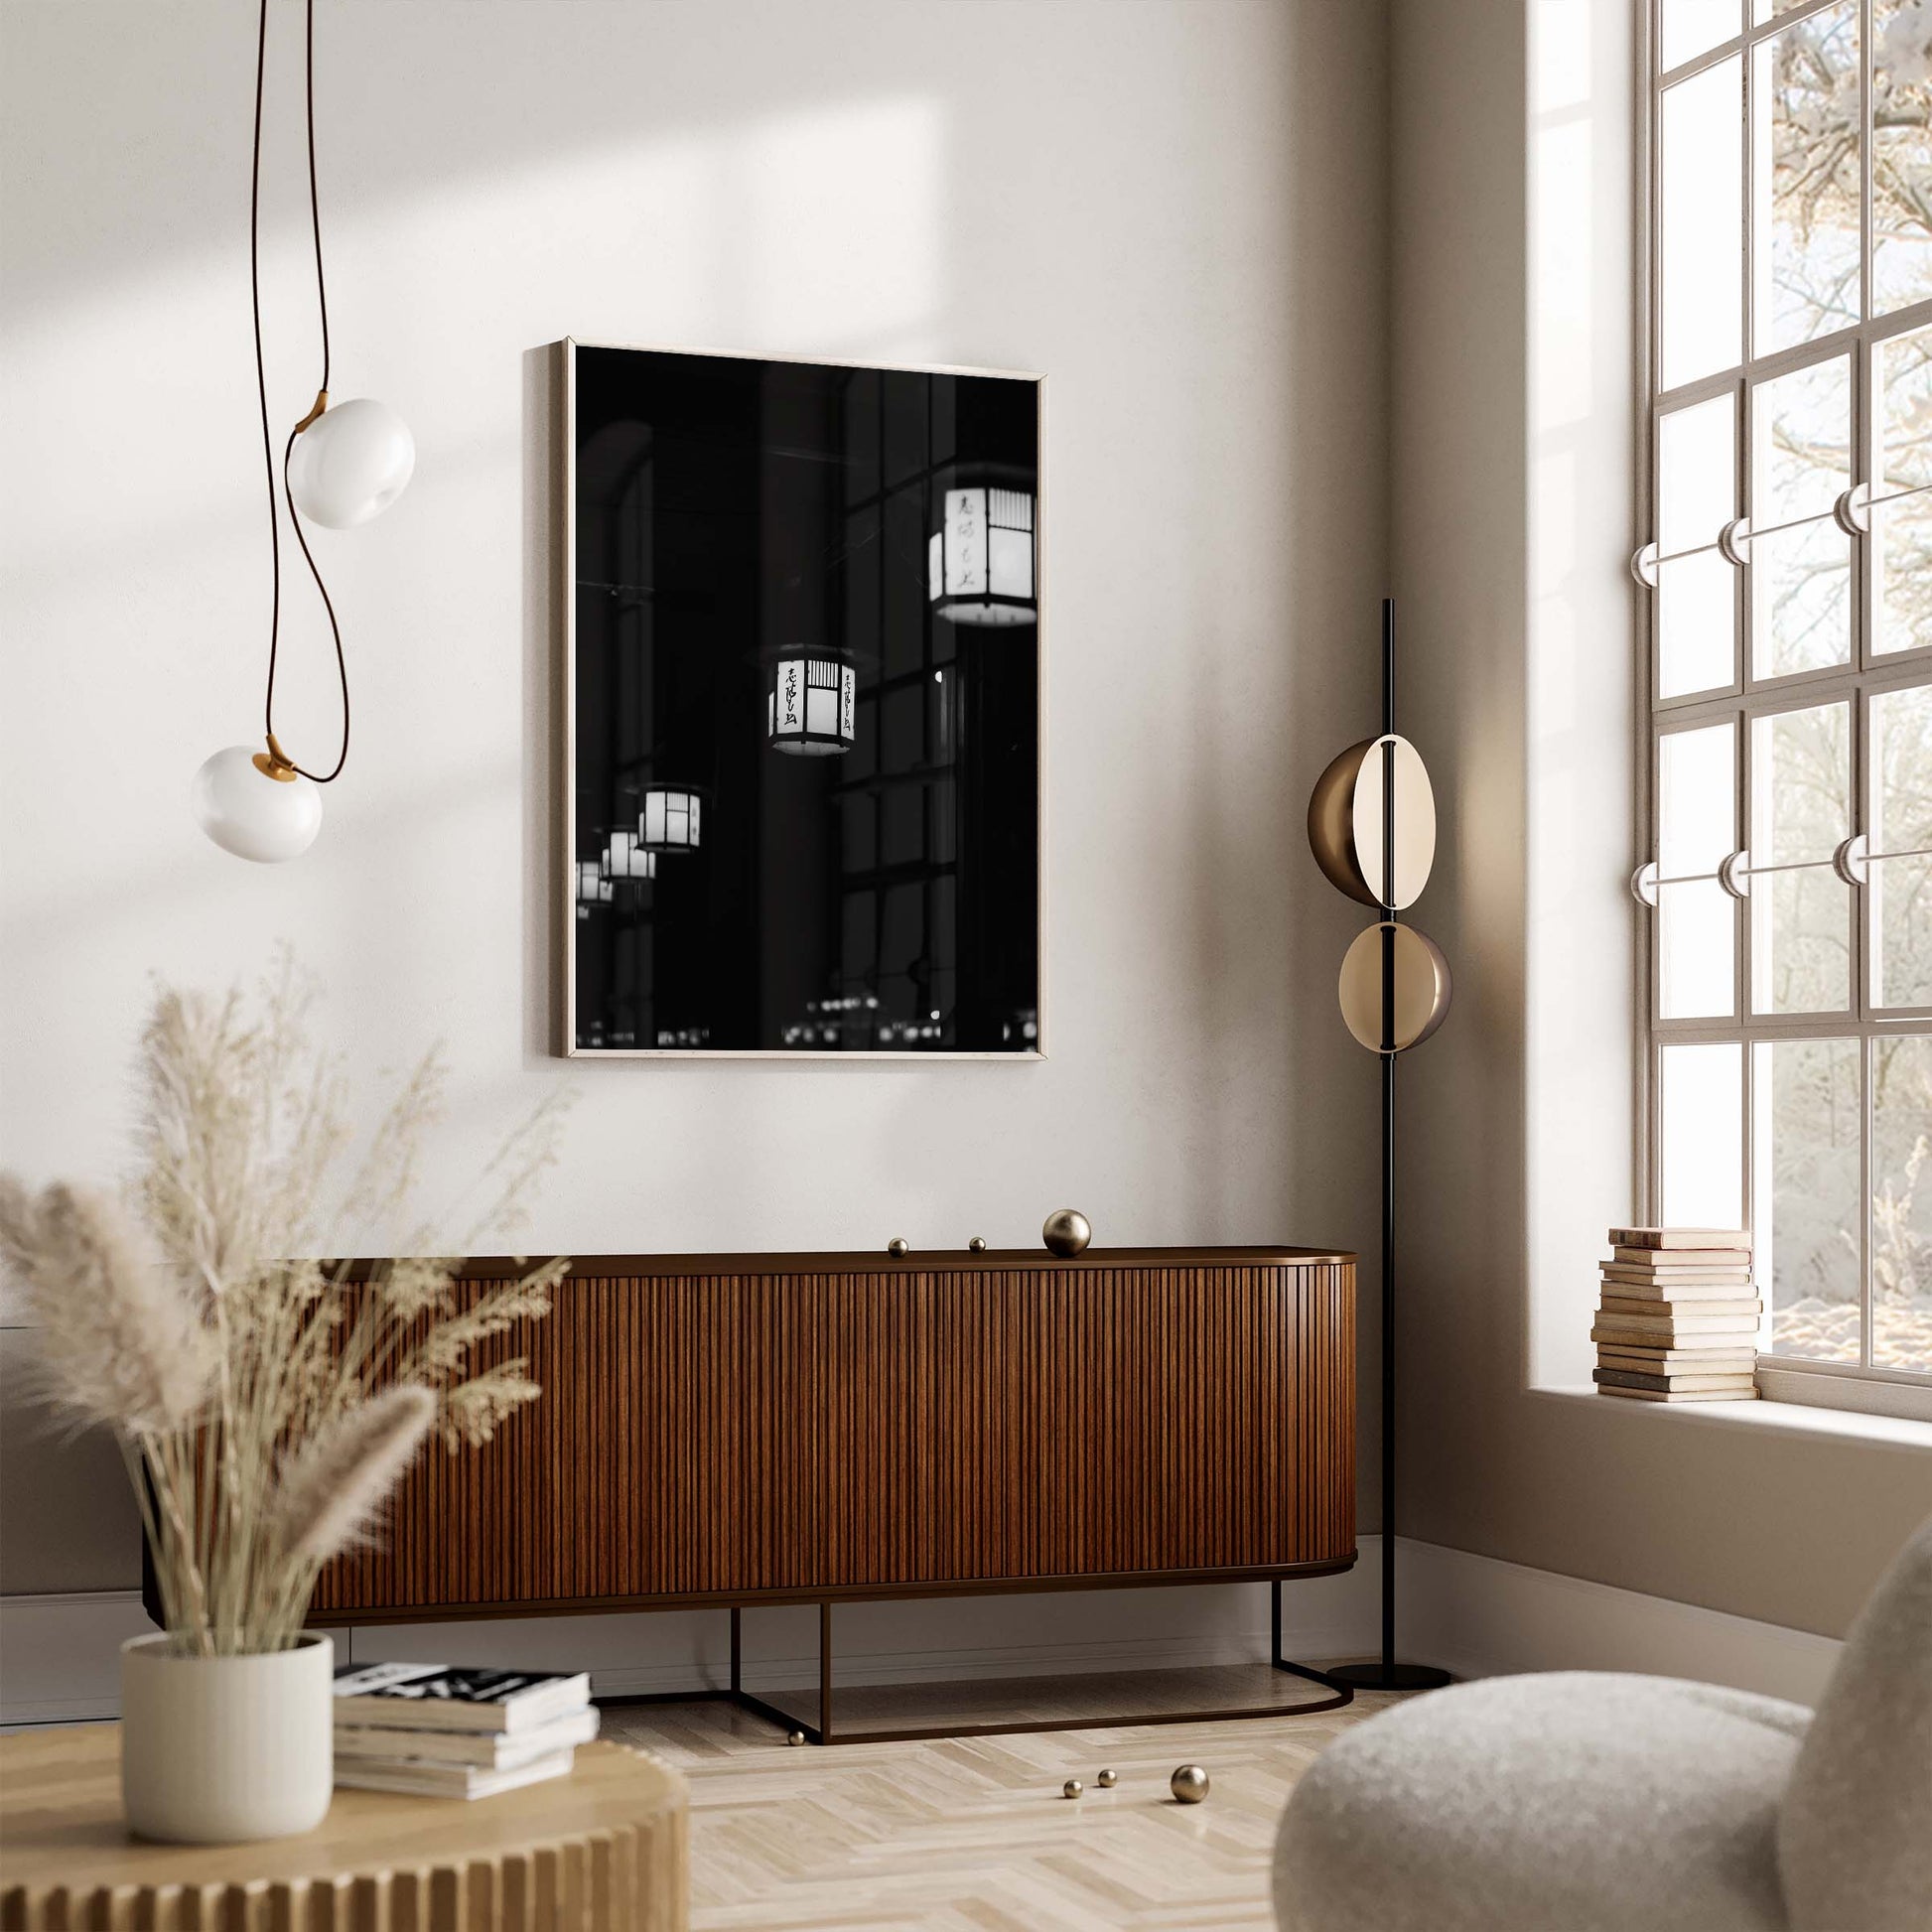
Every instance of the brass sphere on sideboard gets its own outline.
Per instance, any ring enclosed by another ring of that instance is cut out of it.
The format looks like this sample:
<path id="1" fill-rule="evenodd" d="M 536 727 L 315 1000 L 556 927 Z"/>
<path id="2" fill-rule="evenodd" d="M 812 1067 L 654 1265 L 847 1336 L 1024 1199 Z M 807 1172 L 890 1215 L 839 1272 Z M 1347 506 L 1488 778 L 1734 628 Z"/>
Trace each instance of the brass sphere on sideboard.
<path id="1" fill-rule="evenodd" d="M 1042 1238 L 1045 1246 L 1055 1256 L 1069 1258 L 1083 1251 L 1091 1242 L 1092 1230 L 1087 1217 L 1078 1210 L 1063 1207 L 1047 1215 L 1042 1228 Z"/>
<path id="2" fill-rule="evenodd" d="M 1205 1799 L 1211 1787 L 1208 1772 L 1200 1765 L 1188 1763 L 1176 1767 L 1171 1777 L 1171 1790 L 1175 1800 L 1182 1804 L 1196 1804 Z"/>
<path id="3" fill-rule="evenodd" d="M 909 1244 L 904 1237 L 894 1237 L 888 1244 L 888 1254 L 895 1258 L 904 1258 L 909 1252 Z"/>
<path id="4" fill-rule="evenodd" d="M 1096 1784 L 1100 1787 L 1106 1789 L 1114 1788 L 1118 1782 L 1118 1773 L 1111 1768 L 1103 1768 L 1097 1773 Z"/>
<path id="5" fill-rule="evenodd" d="M 986 1252 L 987 1244 L 984 1237 L 976 1235 L 970 1238 L 968 1245 L 969 1251 L 976 1254 Z"/>
<path id="6" fill-rule="evenodd" d="M 1070 1778 L 1063 1783 L 1062 1794 L 1065 1799 L 1076 1799 L 1082 1796 L 1084 1787 L 1080 1779 Z"/>

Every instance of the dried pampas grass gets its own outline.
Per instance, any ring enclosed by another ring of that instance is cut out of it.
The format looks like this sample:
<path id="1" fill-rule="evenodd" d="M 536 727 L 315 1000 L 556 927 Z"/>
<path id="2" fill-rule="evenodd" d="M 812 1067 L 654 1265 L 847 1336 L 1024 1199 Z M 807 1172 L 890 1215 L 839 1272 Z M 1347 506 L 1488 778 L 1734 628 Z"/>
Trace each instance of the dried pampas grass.
<path id="1" fill-rule="evenodd" d="M 479 1365 L 476 1351 L 544 1317 L 569 1263 L 555 1259 L 478 1290 L 462 1282 L 462 1262 L 411 1257 L 354 1280 L 347 1264 L 327 1262 L 332 1228 L 402 1224 L 428 1129 L 443 1117 L 445 1072 L 435 1051 L 406 1075 L 345 1183 L 337 1171 L 350 1140 L 341 1064 L 311 1048 L 305 1032 L 315 995 L 284 960 L 258 1000 L 161 991 L 141 1040 L 138 1214 L 96 1191 L 57 1184 L 40 1193 L 0 1175 L 0 1260 L 23 1285 L 41 1333 L 49 1396 L 75 1419 L 113 1429 L 127 1453 L 168 1627 L 203 1655 L 281 1649 L 301 1631 L 320 1565 L 362 1536 L 433 1429 L 452 1452 L 486 1442 L 505 1419 L 540 1394 L 522 1355 Z M 483 1169 L 484 1206 L 469 1221 L 462 1249 L 517 1226 L 536 1181 L 556 1158 L 568 1093 L 549 1093 Z M 432 1221 L 384 1239 L 413 1257 L 434 1257 L 443 1246 Z"/>
<path id="2" fill-rule="evenodd" d="M 56 1182 L 36 1198 L 13 1175 L 0 1176 L 0 1256 L 26 1287 L 28 1308 L 39 1328 L 40 1366 L 47 1398 L 81 1424 L 105 1426 L 136 1438 L 180 1428 L 199 1412 L 209 1386 L 214 1361 L 210 1341 L 177 1276 L 163 1264 L 147 1233 L 109 1195 Z"/>
<path id="3" fill-rule="evenodd" d="M 281 1544 L 295 1563 L 319 1566 L 366 1537 L 381 1504 L 412 1459 L 437 1416 L 437 1401 L 429 1391 L 418 1386 L 390 1389 L 340 1416 L 306 1445 L 291 1461 L 280 1482 L 276 1503 Z"/>

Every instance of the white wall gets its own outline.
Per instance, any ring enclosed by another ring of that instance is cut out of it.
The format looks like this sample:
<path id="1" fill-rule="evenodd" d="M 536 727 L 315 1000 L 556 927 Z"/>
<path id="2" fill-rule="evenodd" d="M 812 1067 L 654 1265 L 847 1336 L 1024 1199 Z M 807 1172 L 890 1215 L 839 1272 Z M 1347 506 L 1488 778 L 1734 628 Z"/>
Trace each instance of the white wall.
<path id="1" fill-rule="evenodd" d="M 128 1058 L 154 977 L 214 986 L 257 974 L 280 937 L 328 983 L 324 1025 L 367 1078 L 445 1039 L 455 1103 L 427 1193 L 449 1190 L 564 1068 L 549 1056 L 547 633 L 526 481 L 543 470 L 526 351 L 560 337 L 1040 369 L 1049 375 L 1048 928 L 1053 1059 L 1041 1066 L 584 1065 L 567 1155 L 526 1239 L 539 1252 L 1031 1242 L 1050 1206 L 1087 1209 L 1103 1243 L 1289 1240 L 1361 1246 L 1373 1238 L 1373 1077 L 1335 1016 L 1333 974 L 1357 916 L 1318 878 L 1301 833 L 1307 790 L 1326 758 L 1373 724 L 1375 601 L 1384 588 L 1384 9 L 1325 0 L 333 0 L 318 10 L 319 136 L 339 395 L 379 394 L 406 413 L 420 450 L 413 486 L 380 523 L 320 541 L 352 655 L 355 749 L 316 849 L 296 866 L 248 868 L 200 839 L 185 800 L 200 759 L 258 731 L 267 578 L 245 270 L 253 7 L 245 0 L 25 0 L 0 23 L 6 707 L 0 721 L 0 1163 L 34 1175 L 111 1175 L 123 1160 Z M 131 1580 L 131 1527 L 112 1457 L 34 1446 L 13 1429 L 6 1461 L 5 1588 L 79 1589 Z M 266 261 L 277 422 L 305 410 L 315 385 L 292 55 L 298 10 L 278 5 Z M 326 635 L 294 587 L 277 726 L 298 757 L 330 757 L 335 720 Z"/>

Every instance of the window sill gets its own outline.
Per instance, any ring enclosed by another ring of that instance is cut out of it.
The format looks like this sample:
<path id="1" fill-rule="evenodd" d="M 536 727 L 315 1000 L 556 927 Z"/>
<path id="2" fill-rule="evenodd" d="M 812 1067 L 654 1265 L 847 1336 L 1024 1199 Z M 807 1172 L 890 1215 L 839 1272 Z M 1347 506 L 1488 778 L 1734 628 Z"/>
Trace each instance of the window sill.
<path id="1" fill-rule="evenodd" d="M 1591 1384 L 1532 1387 L 1531 1394 L 1563 1402 L 1586 1401 L 1598 1410 L 1614 1410 L 1621 1414 L 1714 1426 L 1768 1429 L 1788 1434 L 1845 1438 L 1932 1451 L 1932 1423 L 1766 1399 L 1749 1402 L 1687 1403 L 1671 1404 L 1619 1401 L 1601 1396 Z"/>

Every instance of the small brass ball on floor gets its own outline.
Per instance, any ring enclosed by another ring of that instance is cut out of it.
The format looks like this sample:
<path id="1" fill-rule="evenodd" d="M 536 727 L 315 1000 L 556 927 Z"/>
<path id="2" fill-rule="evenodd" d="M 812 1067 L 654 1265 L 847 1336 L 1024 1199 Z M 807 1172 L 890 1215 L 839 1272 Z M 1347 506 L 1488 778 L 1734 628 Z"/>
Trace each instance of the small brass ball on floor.
<path id="1" fill-rule="evenodd" d="M 1111 1768 L 1103 1768 L 1097 1773 L 1096 1782 L 1099 1787 L 1109 1789 L 1114 1788 L 1118 1782 L 1118 1774 Z"/>
<path id="2" fill-rule="evenodd" d="M 1056 1256 L 1066 1259 L 1076 1255 L 1088 1246 L 1092 1237 L 1091 1226 L 1086 1216 L 1077 1210 L 1062 1208 L 1048 1214 L 1042 1228 L 1042 1239 L 1047 1249 Z"/>
<path id="3" fill-rule="evenodd" d="M 1171 1790 L 1175 1800 L 1182 1804 L 1197 1804 L 1207 1796 L 1210 1788 L 1209 1775 L 1203 1767 L 1195 1764 L 1182 1764 L 1174 1769 L 1171 1777 Z"/>
<path id="4" fill-rule="evenodd" d="M 802 1730 L 794 1728 L 788 1732 L 786 1740 L 787 1744 L 793 1746 L 802 1746 L 806 1741 L 805 1734 Z"/>
<path id="5" fill-rule="evenodd" d="M 888 1254 L 896 1258 L 901 1258 L 909 1254 L 909 1243 L 902 1237 L 895 1237 L 888 1243 Z"/>
<path id="6" fill-rule="evenodd" d="M 1083 1795 L 1084 1786 L 1079 1778 L 1068 1778 L 1063 1785 L 1062 1794 L 1065 1799 L 1077 1799 Z"/>
<path id="7" fill-rule="evenodd" d="M 969 1251 L 975 1253 L 984 1253 L 988 1247 L 984 1237 L 976 1235 L 970 1238 L 968 1245 Z"/>

